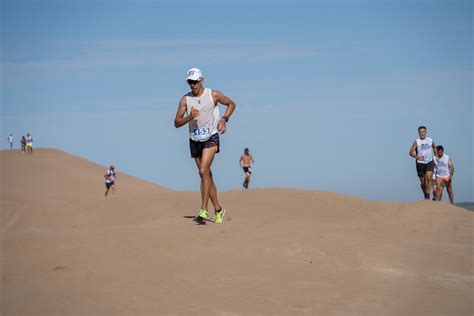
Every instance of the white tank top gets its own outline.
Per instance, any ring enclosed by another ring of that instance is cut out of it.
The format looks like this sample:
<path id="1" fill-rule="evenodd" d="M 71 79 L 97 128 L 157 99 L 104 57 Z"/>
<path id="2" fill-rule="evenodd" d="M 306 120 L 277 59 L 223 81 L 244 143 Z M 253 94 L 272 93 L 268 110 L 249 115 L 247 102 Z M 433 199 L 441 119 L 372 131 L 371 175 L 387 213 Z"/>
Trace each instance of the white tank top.
<path id="1" fill-rule="evenodd" d="M 432 147 L 433 141 L 432 139 L 427 137 L 428 138 L 422 139 L 424 140 L 418 139 L 416 140 L 417 146 L 417 156 L 422 156 L 424 160 L 417 160 L 418 163 L 426 164 L 432 161 L 433 159 L 433 152 Z"/>
<path id="2" fill-rule="evenodd" d="M 192 140 L 202 142 L 207 141 L 210 137 L 218 132 L 217 128 L 219 119 L 219 109 L 212 97 L 212 89 L 206 88 L 201 96 L 197 97 L 190 92 L 186 94 L 187 100 L 187 114 L 191 113 L 191 108 L 193 107 L 199 111 L 199 116 L 198 116 L 189 122 L 189 135 Z"/>
<path id="3" fill-rule="evenodd" d="M 113 171 L 109 169 L 108 168 L 107 173 L 106 183 L 110 183 L 115 181 L 115 171 Z"/>
<path id="4" fill-rule="evenodd" d="M 437 159 L 436 163 L 438 171 L 437 177 L 438 176 L 443 178 L 447 178 L 450 177 L 449 162 L 449 156 L 445 154 L 443 154 L 443 155 L 441 158 Z"/>

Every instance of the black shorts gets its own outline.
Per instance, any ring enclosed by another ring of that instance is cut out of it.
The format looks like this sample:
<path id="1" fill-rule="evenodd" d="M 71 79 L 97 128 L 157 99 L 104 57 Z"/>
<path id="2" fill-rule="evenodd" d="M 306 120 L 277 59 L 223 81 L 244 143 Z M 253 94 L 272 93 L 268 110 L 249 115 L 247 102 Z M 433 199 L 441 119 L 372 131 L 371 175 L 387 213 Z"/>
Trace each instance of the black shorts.
<path id="1" fill-rule="evenodd" d="M 430 162 L 425 164 L 417 162 L 416 164 L 416 168 L 418 176 L 420 177 L 424 176 L 426 172 L 433 172 L 434 170 L 435 164 L 434 166 L 434 161 L 430 161 Z"/>
<path id="2" fill-rule="evenodd" d="M 244 165 L 243 169 L 244 173 L 247 173 L 251 174 L 252 172 L 250 167 L 245 167 Z"/>
<path id="3" fill-rule="evenodd" d="M 215 133 L 207 140 L 202 142 L 194 141 L 190 139 L 190 146 L 191 158 L 195 158 L 202 157 L 202 153 L 205 148 L 211 148 L 217 145 L 217 149 L 216 153 L 219 153 L 219 134 Z"/>
<path id="4" fill-rule="evenodd" d="M 114 185 L 114 181 L 112 182 L 106 182 L 105 184 L 107 189 L 108 189 Z"/>

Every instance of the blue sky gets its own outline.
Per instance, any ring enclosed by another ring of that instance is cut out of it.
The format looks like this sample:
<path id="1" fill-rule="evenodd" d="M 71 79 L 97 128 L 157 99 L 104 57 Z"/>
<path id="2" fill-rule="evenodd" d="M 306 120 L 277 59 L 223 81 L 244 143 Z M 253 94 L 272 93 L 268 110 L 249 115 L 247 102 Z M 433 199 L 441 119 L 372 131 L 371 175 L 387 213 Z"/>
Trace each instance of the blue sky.
<path id="1" fill-rule="evenodd" d="M 199 176 L 189 153 L 186 128 L 174 129 L 173 122 L 179 98 L 188 91 L 184 76 L 188 68 L 200 67 L 206 77 L 205 86 L 222 91 L 237 103 L 237 109 L 221 139 L 222 146 L 213 166 L 219 191 L 240 188 L 244 176 L 237 163 L 244 147 L 249 147 L 256 159 L 252 187 L 291 187 L 339 192 L 377 200 L 414 201 L 421 198 L 414 162 L 407 153 L 417 134 L 418 125 L 426 125 L 430 136 L 452 156 L 456 167 L 454 188 L 457 201 L 473 201 L 473 70 L 472 66 L 473 6 L 471 1 L 125 1 L 15 1 L 1 0 L 1 148 L 7 148 L 6 137 L 11 131 L 18 141 L 22 134 L 33 133 L 36 147 L 54 147 L 105 165 L 115 163 L 118 170 L 179 190 L 199 190 Z"/>

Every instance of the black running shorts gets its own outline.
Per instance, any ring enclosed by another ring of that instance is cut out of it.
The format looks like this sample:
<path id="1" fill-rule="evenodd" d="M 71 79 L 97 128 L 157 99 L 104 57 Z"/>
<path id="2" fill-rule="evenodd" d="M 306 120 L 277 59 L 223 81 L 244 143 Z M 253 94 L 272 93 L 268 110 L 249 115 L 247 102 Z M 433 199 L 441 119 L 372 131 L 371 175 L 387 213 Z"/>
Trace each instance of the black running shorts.
<path id="1" fill-rule="evenodd" d="M 106 182 L 105 184 L 107 189 L 108 189 L 114 185 L 114 181 L 110 182 Z"/>
<path id="2" fill-rule="evenodd" d="M 427 164 L 417 162 L 416 164 L 416 168 L 418 176 L 420 177 L 424 176 L 426 172 L 433 172 L 434 170 L 435 164 L 434 166 L 434 161 L 430 161 L 429 163 L 425 163 Z"/>
<path id="3" fill-rule="evenodd" d="M 202 153 L 205 148 L 211 148 L 217 145 L 217 149 L 216 153 L 219 153 L 219 134 L 215 133 L 207 140 L 202 142 L 194 141 L 190 138 L 190 146 L 191 158 L 195 158 L 202 157 Z"/>

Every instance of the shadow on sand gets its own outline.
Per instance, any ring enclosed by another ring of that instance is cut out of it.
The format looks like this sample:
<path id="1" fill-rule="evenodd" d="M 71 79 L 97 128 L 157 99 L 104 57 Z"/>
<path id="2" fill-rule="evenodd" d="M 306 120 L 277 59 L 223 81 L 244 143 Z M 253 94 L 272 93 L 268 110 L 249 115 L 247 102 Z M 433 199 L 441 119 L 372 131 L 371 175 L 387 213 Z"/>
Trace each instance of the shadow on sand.
<path id="1" fill-rule="evenodd" d="M 209 222 L 213 223 L 215 222 L 211 219 L 204 219 L 200 217 L 197 217 L 193 215 L 186 215 L 182 217 L 188 219 L 192 219 L 195 223 L 196 221 L 196 225 L 206 225 L 208 221 Z"/>

